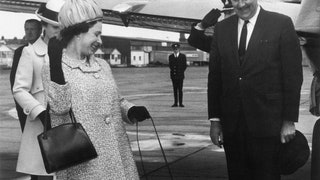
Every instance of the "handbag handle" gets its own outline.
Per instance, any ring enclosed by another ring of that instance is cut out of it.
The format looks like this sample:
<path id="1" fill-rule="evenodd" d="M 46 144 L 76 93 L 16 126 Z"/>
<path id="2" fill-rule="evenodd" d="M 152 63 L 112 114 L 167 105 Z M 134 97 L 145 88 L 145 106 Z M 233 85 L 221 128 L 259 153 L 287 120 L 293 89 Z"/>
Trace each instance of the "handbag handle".
<path id="1" fill-rule="evenodd" d="M 71 120 L 72 123 L 76 124 L 77 122 L 74 115 L 72 108 L 70 108 L 69 113 Z"/>
<path id="2" fill-rule="evenodd" d="M 45 119 L 44 128 L 43 138 L 46 139 L 47 137 L 47 130 L 51 128 L 51 125 L 49 128 L 50 123 L 49 125 L 49 120 L 51 123 L 49 111 L 50 111 L 50 106 L 48 102 L 46 111 L 45 115 Z M 71 123 L 75 125 L 77 124 L 77 122 L 74 115 L 72 108 L 72 106 L 69 111 L 70 119 L 71 119 Z"/>

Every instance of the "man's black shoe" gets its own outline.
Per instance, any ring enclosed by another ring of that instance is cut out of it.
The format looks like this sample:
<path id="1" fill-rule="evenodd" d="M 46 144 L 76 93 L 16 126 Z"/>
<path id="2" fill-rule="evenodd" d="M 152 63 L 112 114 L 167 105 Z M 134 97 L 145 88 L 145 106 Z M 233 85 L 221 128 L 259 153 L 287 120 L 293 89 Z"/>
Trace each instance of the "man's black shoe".
<path id="1" fill-rule="evenodd" d="M 186 107 L 182 104 L 180 104 L 179 107 Z"/>
<path id="2" fill-rule="evenodd" d="M 176 104 L 174 104 L 170 107 L 177 107 L 179 105 Z"/>

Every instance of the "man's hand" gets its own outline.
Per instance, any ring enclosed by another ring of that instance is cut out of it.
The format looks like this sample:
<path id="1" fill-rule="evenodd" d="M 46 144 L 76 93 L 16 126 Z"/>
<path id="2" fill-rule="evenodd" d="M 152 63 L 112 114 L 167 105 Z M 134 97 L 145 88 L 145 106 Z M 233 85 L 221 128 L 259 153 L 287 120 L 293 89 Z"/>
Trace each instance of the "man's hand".
<path id="1" fill-rule="evenodd" d="M 281 142 L 283 143 L 287 143 L 294 138 L 295 134 L 295 126 L 294 122 L 290 121 L 284 121 L 282 126 L 281 133 Z"/>
<path id="2" fill-rule="evenodd" d="M 213 143 L 214 144 L 221 148 L 223 143 L 223 136 L 222 129 L 221 125 L 219 121 L 213 121 L 211 122 L 210 133 L 210 137 Z"/>
<path id="3" fill-rule="evenodd" d="M 202 28 L 205 29 L 216 24 L 218 20 L 218 19 L 221 15 L 220 10 L 218 9 L 212 9 L 209 13 L 205 15 L 206 16 L 202 19 L 201 24 L 200 22 Z"/>

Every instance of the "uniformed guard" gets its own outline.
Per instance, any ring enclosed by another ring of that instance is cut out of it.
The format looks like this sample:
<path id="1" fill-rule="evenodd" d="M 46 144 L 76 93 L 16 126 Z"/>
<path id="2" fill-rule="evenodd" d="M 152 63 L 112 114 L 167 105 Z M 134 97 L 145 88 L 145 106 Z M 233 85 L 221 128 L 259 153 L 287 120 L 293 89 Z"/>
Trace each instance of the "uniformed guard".
<path id="1" fill-rule="evenodd" d="M 172 82 L 173 86 L 174 98 L 174 105 L 173 103 L 172 107 L 177 107 L 179 101 L 179 107 L 184 107 L 183 103 L 183 93 L 182 91 L 183 87 L 184 73 L 187 67 L 186 62 L 186 58 L 185 54 L 180 53 L 180 45 L 181 44 L 176 43 L 172 44 L 173 54 L 170 55 L 169 58 L 170 75 Z"/>

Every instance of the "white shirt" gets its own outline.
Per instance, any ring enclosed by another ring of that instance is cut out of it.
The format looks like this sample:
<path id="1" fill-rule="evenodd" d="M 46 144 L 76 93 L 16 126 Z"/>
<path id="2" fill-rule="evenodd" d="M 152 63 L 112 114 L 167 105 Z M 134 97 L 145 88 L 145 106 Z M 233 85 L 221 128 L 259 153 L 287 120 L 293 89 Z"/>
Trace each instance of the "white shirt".
<path id="1" fill-rule="evenodd" d="M 257 18 L 261 8 L 260 7 L 259 5 L 257 9 L 257 10 L 254 16 L 250 19 L 249 20 L 248 24 L 247 25 L 247 32 L 246 49 L 248 45 L 253 31 L 255 25 L 257 20 Z M 238 48 L 239 46 L 241 33 L 244 22 L 244 20 L 240 18 L 239 17 L 238 24 Z"/>

